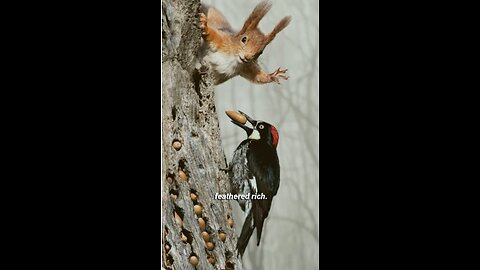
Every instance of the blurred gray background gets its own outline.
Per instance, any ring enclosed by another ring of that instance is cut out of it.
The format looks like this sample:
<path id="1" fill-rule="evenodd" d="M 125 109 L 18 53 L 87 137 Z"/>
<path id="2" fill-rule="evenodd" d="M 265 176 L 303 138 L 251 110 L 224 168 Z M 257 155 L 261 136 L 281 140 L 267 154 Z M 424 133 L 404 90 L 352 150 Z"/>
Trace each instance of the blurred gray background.
<path id="1" fill-rule="evenodd" d="M 254 85 L 241 77 L 236 77 L 216 87 L 215 91 L 216 107 L 219 116 L 222 144 L 229 163 L 237 145 L 246 138 L 245 132 L 230 122 L 224 110 L 240 110 L 259 120 L 263 120 L 277 127 L 279 134 L 278 152 L 281 168 L 281 181 L 279 191 L 273 202 L 271 211 L 266 221 L 260 246 L 256 247 L 256 231 L 252 236 L 244 256 L 244 269 L 319 269 L 319 225 L 318 206 L 319 196 L 318 192 L 319 182 L 319 109 L 318 99 L 319 45 L 318 0 L 293 1 L 285 0 L 272 0 L 272 8 L 260 23 L 260 28 L 265 34 L 271 31 L 277 22 L 285 16 L 292 15 L 292 20 L 289 26 L 277 35 L 274 41 L 268 45 L 258 61 L 266 73 L 274 72 L 278 67 L 287 68 L 290 79 L 279 84 Z M 203 0 L 202 2 L 213 5 L 223 13 L 235 30 L 239 30 L 247 16 L 260 0 Z M 237 234 L 241 231 L 244 216 L 236 202 L 232 201 Z"/>

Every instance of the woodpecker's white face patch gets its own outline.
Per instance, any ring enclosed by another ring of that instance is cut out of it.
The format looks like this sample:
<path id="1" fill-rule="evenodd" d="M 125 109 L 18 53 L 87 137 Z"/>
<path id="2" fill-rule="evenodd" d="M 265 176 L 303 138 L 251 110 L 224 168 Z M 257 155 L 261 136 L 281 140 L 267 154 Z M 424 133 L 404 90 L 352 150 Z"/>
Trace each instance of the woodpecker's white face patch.
<path id="1" fill-rule="evenodd" d="M 256 140 L 260 140 L 261 136 L 260 138 L 260 134 L 255 128 L 252 133 L 248 138 L 249 139 Z"/>

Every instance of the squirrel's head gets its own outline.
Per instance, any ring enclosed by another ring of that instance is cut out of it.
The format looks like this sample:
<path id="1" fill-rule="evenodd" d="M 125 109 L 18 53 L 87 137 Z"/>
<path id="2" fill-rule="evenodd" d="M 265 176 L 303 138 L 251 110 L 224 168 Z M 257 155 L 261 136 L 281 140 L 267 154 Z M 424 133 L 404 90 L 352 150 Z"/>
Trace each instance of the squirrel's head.
<path id="1" fill-rule="evenodd" d="M 263 1 L 257 5 L 246 20 L 242 28 L 235 37 L 241 44 L 238 56 L 242 62 L 246 63 L 256 59 L 262 54 L 265 47 L 275 38 L 276 34 L 282 30 L 290 23 L 291 17 L 289 16 L 283 18 L 274 28 L 271 32 L 266 35 L 261 32 L 258 28 L 258 25 L 261 20 L 271 8 L 271 4 L 267 1 Z"/>

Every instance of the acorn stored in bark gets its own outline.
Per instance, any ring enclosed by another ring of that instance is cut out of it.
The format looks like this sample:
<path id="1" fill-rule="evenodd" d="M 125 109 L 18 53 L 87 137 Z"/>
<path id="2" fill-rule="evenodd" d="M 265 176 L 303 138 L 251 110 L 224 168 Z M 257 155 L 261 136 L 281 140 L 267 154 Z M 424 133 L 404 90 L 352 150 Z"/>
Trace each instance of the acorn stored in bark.
<path id="1" fill-rule="evenodd" d="M 201 231 L 205 231 L 206 224 L 203 218 L 199 217 L 201 218 L 198 218 L 198 223 L 201 230 Z"/>
<path id="2" fill-rule="evenodd" d="M 194 211 L 197 216 L 200 217 L 202 213 L 202 207 L 199 205 L 195 205 L 194 207 Z"/>
<path id="3" fill-rule="evenodd" d="M 227 221 L 228 225 L 232 228 L 233 228 L 234 223 L 232 218 L 230 217 Z"/>
<path id="4" fill-rule="evenodd" d="M 226 240 L 226 233 L 222 232 L 220 232 L 219 235 L 220 240 L 223 242 Z"/>
<path id="5" fill-rule="evenodd" d="M 190 193 L 190 198 L 191 196 L 192 201 L 196 202 L 197 200 L 197 195 L 194 193 Z"/>
<path id="6" fill-rule="evenodd" d="M 181 239 L 183 242 L 187 242 L 188 239 L 182 232 Z"/>
<path id="7" fill-rule="evenodd" d="M 211 256 L 209 256 L 208 259 L 209 263 L 213 265 L 213 263 L 214 265 L 216 261 L 215 257 Z"/>
<path id="8" fill-rule="evenodd" d="M 206 246 L 209 251 L 212 251 L 214 248 L 214 244 L 212 242 L 208 242 L 207 241 Z"/>
<path id="9" fill-rule="evenodd" d="M 208 232 L 204 231 L 201 233 L 203 239 L 204 239 L 205 242 L 208 242 L 210 239 Z"/>
<path id="10" fill-rule="evenodd" d="M 195 256 L 191 256 L 189 259 L 190 263 L 195 266 L 197 265 L 199 261 L 197 257 Z"/>
<path id="11" fill-rule="evenodd" d="M 179 150 L 181 149 L 182 145 L 179 141 L 174 141 L 172 145 L 174 149 L 178 151 Z"/>
<path id="12" fill-rule="evenodd" d="M 188 178 L 188 177 L 184 171 L 183 170 L 179 170 L 179 175 L 180 179 L 185 180 L 189 179 Z"/>

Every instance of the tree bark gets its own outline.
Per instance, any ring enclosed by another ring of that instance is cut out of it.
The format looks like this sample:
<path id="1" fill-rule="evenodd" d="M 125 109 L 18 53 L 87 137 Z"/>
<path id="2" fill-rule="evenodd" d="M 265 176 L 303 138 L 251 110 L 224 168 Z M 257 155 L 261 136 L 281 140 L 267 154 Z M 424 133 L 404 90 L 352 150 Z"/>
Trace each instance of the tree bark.
<path id="1" fill-rule="evenodd" d="M 233 224 L 232 209 L 228 201 L 214 200 L 215 193 L 226 193 L 230 191 L 230 185 L 225 170 L 227 165 L 220 139 L 219 123 L 215 109 L 212 76 L 208 74 L 202 78 L 195 69 L 196 55 L 201 43 L 201 34 L 198 25 L 199 0 L 162 0 L 162 178 L 162 254 L 163 260 L 162 269 L 242 269 L 242 264 L 237 255 L 236 245 L 237 239 Z M 204 240 L 201 232 L 207 232 L 209 240 L 213 247 Z M 190 261 L 192 255 L 199 259 L 195 267 Z M 202 208 L 198 215 L 193 211 L 196 204 Z M 221 231 L 227 236 L 223 242 L 220 238 Z M 201 227 L 200 216 L 205 222 L 205 229 Z"/>

